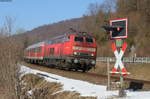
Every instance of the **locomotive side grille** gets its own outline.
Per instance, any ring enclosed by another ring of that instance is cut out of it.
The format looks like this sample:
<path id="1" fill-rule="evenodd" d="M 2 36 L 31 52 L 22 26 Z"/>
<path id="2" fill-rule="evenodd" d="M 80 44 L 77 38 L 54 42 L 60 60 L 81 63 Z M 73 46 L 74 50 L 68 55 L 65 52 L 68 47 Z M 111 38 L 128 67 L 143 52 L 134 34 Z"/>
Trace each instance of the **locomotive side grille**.
<path id="1" fill-rule="evenodd" d="M 74 45 L 73 50 L 77 50 L 88 51 L 95 52 L 96 50 L 96 48 L 84 47 L 75 46 Z"/>

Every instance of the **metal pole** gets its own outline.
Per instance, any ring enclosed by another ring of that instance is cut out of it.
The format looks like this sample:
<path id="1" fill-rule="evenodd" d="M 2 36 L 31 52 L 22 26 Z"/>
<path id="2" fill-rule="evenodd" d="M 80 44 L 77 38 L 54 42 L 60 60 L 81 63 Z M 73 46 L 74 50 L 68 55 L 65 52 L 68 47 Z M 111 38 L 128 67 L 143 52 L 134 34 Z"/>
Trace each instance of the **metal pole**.
<path id="1" fill-rule="evenodd" d="M 107 86 L 107 90 L 111 90 L 110 77 L 110 64 L 109 63 L 110 59 L 108 57 L 107 60 L 107 71 L 108 79 Z"/>
<path id="2" fill-rule="evenodd" d="M 119 91 L 119 97 L 125 97 L 126 95 L 126 93 L 124 87 L 124 80 L 123 82 L 124 79 L 122 74 L 120 74 L 120 79 L 121 87 Z"/>
<path id="3" fill-rule="evenodd" d="M 124 79 L 121 69 L 120 70 L 120 86 L 121 88 L 119 90 L 119 97 L 123 97 L 126 96 L 126 93 L 124 89 Z M 120 50 L 121 52 L 121 47 Z"/>

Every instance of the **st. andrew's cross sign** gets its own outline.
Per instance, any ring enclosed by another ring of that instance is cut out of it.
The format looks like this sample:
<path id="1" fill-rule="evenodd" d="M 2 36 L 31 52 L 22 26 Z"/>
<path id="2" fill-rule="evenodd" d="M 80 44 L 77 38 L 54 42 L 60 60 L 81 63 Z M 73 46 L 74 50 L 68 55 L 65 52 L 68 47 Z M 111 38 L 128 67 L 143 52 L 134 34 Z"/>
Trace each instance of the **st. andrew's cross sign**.
<path id="1" fill-rule="evenodd" d="M 125 76 L 126 75 L 128 75 L 129 74 L 125 68 L 123 62 L 122 63 L 122 58 L 127 47 L 127 43 L 124 42 L 124 39 L 127 38 L 127 32 L 128 34 L 127 30 L 128 26 L 127 24 L 128 18 L 122 18 L 124 19 L 120 19 L 110 20 L 110 28 L 109 26 L 110 31 L 110 35 L 111 39 L 115 41 L 116 42 L 112 44 L 112 49 L 116 58 L 116 62 L 114 66 L 114 68 L 113 68 L 111 73 L 113 74 L 120 73 Z M 120 69 L 120 71 L 117 70 Z"/>
<path id="2" fill-rule="evenodd" d="M 113 68 L 111 73 L 113 74 L 120 73 L 120 71 L 117 70 L 120 69 L 121 71 L 121 74 L 124 75 L 124 76 L 129 74 L 124 66 L 123 61 L 122 63 L 122 58 L 127 47 L 127 43 L 123 43 L 122 47 L 119 53 L 117 50 L 117 48 L 115 43 L 112 44 L 112 49 L 116 58 L 116 62 Z"/>

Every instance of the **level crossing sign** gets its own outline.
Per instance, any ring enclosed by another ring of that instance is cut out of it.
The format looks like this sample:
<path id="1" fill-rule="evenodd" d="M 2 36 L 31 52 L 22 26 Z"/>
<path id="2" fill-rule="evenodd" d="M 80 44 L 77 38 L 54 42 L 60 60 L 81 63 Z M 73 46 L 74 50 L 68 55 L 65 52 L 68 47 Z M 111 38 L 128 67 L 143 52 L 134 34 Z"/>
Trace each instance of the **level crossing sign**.
<path id="1" fill-rule="evenodd" d="M 127 72 L 126 68 L 124 66 L 123 62 L 122 62 L 122 58 L 127 47 L 127 43 L 124 42 L 122 45 L 122 48 L 121 48 L 119 53 L 116 46 L 116 44 L 114 43 L 112 44 L 112 49 L 116 58 L 116 62 L 112 70 L 112 72 L 110 73 L 115 74 L 115 73 L 120 73 L 125 76 L 126 75 L 130 74 Z M 120 71 L 118 71 L 118 68 L 120 68 Z M 120 72 L 121 71 L 121 72 Z"/>
<path id="2" fill-rule="evenodd" d="M 110 78 L 109 73 L 112 73 L 113 75 L 116 74 L 120 74 L 120 87 L 121 89 L 119 91 L 119 96 L 125 96 L 126 94 L 124 90 L 124 86 L 123 81 L 124 76 L 128 75 L 129 74 L 131 73 L 127 72 L 127 71 L 123 63 L 122 58 L 125 52 L 127 47 L 127 43 L 125 42 L 124 41 L 125 38 L 127 38 L 127 33 L 128 25 L 127 20 L 128 22 L 128 18 L 122 18 L 124 19 L 120 19 L 110 20 L 110 26 L 105 26 L 101 27 L 103 28 L 107 31 L 109 31 L 111 40 L 115 40 L 114 41 L 112 44 L 112 49 L 116 58 L 116 61 L 114 67 L 113 67 L 111 72 L 109 72 L 109 60 L 108 62 L 108 66 L 107 64 L 108 68 L 108 90 L 110 87 Z"/>

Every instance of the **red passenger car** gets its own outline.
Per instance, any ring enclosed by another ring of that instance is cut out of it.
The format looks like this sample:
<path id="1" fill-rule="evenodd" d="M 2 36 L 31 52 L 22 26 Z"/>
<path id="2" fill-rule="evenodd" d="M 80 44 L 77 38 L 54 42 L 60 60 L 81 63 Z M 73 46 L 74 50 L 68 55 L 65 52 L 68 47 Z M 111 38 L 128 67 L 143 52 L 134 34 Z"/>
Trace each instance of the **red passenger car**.
<path id="1" fill-rule="evenodd" d="M 40 42 L 35 44 L 34 44 L 25 49 L 24 54 L 24 60 L 25 58 L 28 62 L 35 63 L 36 63 L 37 60 L 41 61 L 40 60 L 42 61 L 44 59 L 45 47 L 45 42 Z"/>
<path id="2" fill-rule="evenodd" d="M 71 69 L 87 71 L 91 69 L 93 67 L 95 67 L 96 61 L 96 54 L 97 48 L 95 38 L 86 34 L 80 33 L 71 33 L 63 35 L 62 35 L 45 41 L 40 43 L 29 46 L 25 51 L 25 60 L 36 63 L 43 63 L 49 66 L 55 66 L 60 68 L 64 68 Z M 32 51 L 33 50 L 35 51 Z"/>

